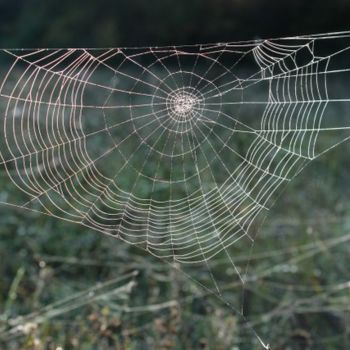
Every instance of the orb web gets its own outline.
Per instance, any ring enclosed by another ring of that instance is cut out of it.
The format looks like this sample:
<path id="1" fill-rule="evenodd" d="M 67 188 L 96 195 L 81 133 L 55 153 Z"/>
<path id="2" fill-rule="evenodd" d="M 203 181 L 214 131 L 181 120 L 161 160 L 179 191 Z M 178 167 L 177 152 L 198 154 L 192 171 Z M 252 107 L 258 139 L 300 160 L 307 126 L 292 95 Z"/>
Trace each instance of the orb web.
<path id="1" fill-rule="evenodd" d="M 310 162 L 325 152 L 349 138 L 349 124 L 344 115 L 333 115 L 329 106 L 336 103 L 346 109 L 350 101 L 348 95 L 336 96 L 328 87 L 331 80 L 345 82 L 348 74 L 350 34 L 346 32 L 278 39 L 174 47 L 146 48 L 2 50 L 4 65 L 0 90 L 2 119 L 0 152 L 2 172 L 9 180 L 15 190 L 23 193 L 23 202 L 14 204 L 10 197 L 3 202 L 83 225 L 135 245 L 162 259 L 182 265 L 207 264 L 216 292 L 220 295 L 220 287 L 211 271 L 210 264 L 219 255 L 225 255 L 243 286 L 247 271 L 235 263 L 234 246 L 244 249 L 253 245 L 258 220 L 266 214 L 282 188 Z"/>

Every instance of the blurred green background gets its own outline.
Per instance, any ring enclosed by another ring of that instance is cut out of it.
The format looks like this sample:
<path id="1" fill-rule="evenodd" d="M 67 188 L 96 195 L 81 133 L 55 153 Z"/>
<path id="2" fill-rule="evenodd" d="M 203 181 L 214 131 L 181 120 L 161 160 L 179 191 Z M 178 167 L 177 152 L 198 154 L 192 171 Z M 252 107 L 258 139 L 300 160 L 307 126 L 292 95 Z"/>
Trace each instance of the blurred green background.
<path id="1" fill-rule="evenodd" d="M 223 272 L 226 262 L 218 262 L 214 269 L 223 296 L 236 305 L 242 304 L 251 326 L 247 325 L 231 308 L 197 284 L 196 280 L 210 279 L 206 267 L 190 267 L 187 271 L 193 280 L 170 266 L 119 241 L 79 226 L 66 223 L 54 218 L 5 206 L 0 206 L 0 349 L 211 349 L 216 350 L 261 349 L 252 328 L 275 349 L 350 349 L 349 241 L 350 237 L 350 173 L 349 144 L 342 144 L 313 163 L 289 185 L 270 212 L 259 232 L 252 251 L 235 252 L 237 261 L 244 267 L 249 262 L 250 281 L 245 286 L 242 303 L 242 288 Z M 25 47 L 104 47 L 188 44 L 229 41 L 345 30 L 349 29 L 350 2 L 345 0 L 324 1 L 238 0 L 164 0 L 70 1 L 0 0 L 0 46 L 4 48 Z M 0 200 L 6 202 L 8 178 L 0 176 Z M 334 114 L 345 112 L 335 109 Z"/>

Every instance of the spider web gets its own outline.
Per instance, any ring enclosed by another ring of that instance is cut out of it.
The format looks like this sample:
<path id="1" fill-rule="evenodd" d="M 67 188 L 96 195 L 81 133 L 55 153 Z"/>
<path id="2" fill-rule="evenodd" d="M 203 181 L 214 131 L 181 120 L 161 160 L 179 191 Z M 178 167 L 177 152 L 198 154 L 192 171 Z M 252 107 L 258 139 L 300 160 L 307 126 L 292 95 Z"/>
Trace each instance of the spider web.
<path id="1" fill-rule="evenodd" d="M 86 49 L 7 49 L 1 51 L 4 73 L 0 87 L 2 135 L 0 143 L 0 166 L 15 190 L 16 198 L 9 189 L 2 198 L 2 204 L 12 205 L 83 225 L 142 248 L 157 257 L 182 266 L 205 263 L 209 272 L 214 292 L 221 296 L 220 287 L 210 265 L 219 256 L 225 256 L 241 284 L 248 280 L 247 269 L 235 263 L 234 249 L 251 249 L 259 226 L 285 185 L 309 163 L 325 152 L 348 139 L 350 126 L 345 116 L 350 100 L 344 88 L 344 96 L 335 96 L 329 88 L 331 81 L 346 85 L 349 76 L 350 32 L 276 39 L 173 47 Z M 334 115 L 331 106 L 339 104 L 344 114 Z M 18 202 L 18 190 L 22 191 L 22 201 Z"/>

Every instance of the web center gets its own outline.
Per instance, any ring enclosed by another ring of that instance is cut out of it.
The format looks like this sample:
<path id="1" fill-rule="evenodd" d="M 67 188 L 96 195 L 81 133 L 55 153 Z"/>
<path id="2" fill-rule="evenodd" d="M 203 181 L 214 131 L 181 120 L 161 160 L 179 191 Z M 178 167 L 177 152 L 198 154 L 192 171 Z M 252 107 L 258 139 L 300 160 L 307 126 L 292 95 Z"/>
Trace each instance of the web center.
<path id="1" fill-rule="evenodd" d="M 195 116 L 199 109 L 201 104 L 199 96 L 195 92 L 195 91 L 183 89 L 180 89 L 175 91 L 168 95 L 167 101 L 167 105 L 170 116 L 173 120 L 174 118 L 176 122 L 187 122 Z"/>
<path id="2" fill-rule="evenodd" d="M 175 113 L 181 116 L 190 113 L 195 107 L 197 103 L 197 98 L 185 93 L 182 93 L 175 97 L 174 100 L 173 105 L 174 103 L 174 109 Z"/>

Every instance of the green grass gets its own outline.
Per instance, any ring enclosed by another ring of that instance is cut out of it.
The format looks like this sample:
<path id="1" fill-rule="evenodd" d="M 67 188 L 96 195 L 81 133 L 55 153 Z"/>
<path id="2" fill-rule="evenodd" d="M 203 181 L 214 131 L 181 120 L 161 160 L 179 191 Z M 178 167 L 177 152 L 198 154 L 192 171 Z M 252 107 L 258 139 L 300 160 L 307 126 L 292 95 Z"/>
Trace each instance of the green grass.
<path id="1" fill-rule="evenodd" d="M 210 268 L 222 294 L 217 298 L 205 288 L 214 289 L 206 263 L 199 266 L 174 266 L 151 256 L 142 250 L 84 227 L 44 215 L 7 206 L 0 206 L 0 349 L 126 349 L 213 349 L 261 349 L 253 330 L 274 349 L 345 349 L 350 347 L 349 310 L 350 299 L 348 281 L 350 226 L 349 181 L 350 175 L 349 144 L 342 144 L 309 165 L 282 193 L 258 231 L 253 248 L 243 244 L 231 247 L 230 252 L 237 266 L 243 270 L 248 266 L 247 281 L 244 286 L 237 280 L 232 266 L 224 254 L 210 263 Z M 8 198 L 20 204 L 23 195 L 12 187 L 3 171 L 0 180 L 0 199 L 5 202 Z M 242 305 L 249 324 L 239 314 Z M 231 306 L 222 301 L 227 300 Z"/>

